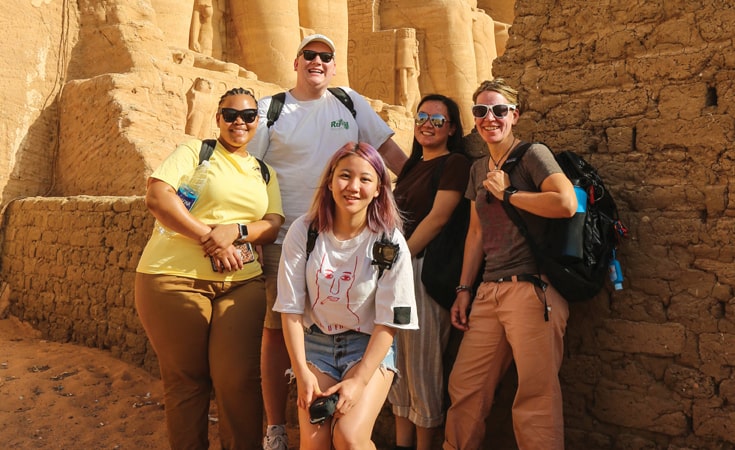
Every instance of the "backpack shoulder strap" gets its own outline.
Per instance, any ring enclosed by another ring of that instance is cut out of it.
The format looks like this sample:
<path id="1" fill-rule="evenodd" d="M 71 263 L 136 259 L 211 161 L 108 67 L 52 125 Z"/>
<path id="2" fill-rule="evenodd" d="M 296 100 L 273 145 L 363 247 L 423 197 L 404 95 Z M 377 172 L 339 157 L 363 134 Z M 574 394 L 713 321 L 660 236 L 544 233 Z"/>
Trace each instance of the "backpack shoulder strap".
<path id="1" fill-rule="evenodd" d="M 525 142 L 518 145 L 511 153 L 506 160 L 501 168 L 506 173 L 510 174 L 515 168 L 525 154 L 527 150 L 531 147 L 532 143 Z"/>
<path id="2" fill-rule="evenodd" d="M 507 215 L 515 225 L 530 247 L 537 260 L 540 254 L 540 248 L 528 231 L 528 227 L 516 207 L 505 201 L 500 202 Z M 508 157 L 502 167 L 502 170 L 509 174 L 513 171 L 532 144 L 533 143 L 521 143 Z"/>
<path id="3" fill-rule="evenodd" d="M 270 172 L 267 166 L 264 162 L 264 161 L 258 158 L 256 158 L 259 164 L 262 177 L 267 186 L 268 185 L 270 180 Z"/>
<path id="4" fill-rule="evenodd" d="M 281 93 L 274 94 L 271 98 L 271 102 L 266 116 L 267 120 L 267 128 L 271 127 L 279 117 L 285 102 L 286 92 L 279 92 Z"/>
<path id="5" fill-rule="evenodd" d="M 277 121 L 284 106 L 286 94 L 285 92 L 280 92 L 272 96 L 270 105 L 266 115 L 267 121 L 267 127 L 269 128 Z M 356 111 L 354 107 L 354 103 L 352 99 L 344 89 L 337 87 L 331 87 L 327 89 L 351 112 L 353 117 L 356 117 Z"/>
<path id="6" fill-rule="evenodd" d="M 216 139 L 207 139 L 202 141 L 199 156 L 199 165 L 204 161 L 209 159 L 213 153 L 216 145 Z"/>
<path id="7" fill-rule="evenodd" d="M 349 95 L 345 90 L 339 87 L 328 87 L 329 92 L 337 98 L 351 113 L 354 119 L 356 116 L 356 112 L 352 98 Z"/>
<path id="8" fill-rule="evenodd" d="M 306 259 L 308 262 L 308 259 L 315 246 L 316 240 L 319 234 L 313 221 L 309 226 L 307 237 L 306 250 Z"/>

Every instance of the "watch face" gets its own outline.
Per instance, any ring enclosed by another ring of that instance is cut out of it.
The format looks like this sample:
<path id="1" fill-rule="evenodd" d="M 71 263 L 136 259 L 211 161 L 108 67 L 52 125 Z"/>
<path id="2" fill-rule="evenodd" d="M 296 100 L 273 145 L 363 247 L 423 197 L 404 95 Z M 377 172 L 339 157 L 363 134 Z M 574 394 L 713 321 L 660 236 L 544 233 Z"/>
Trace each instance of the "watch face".
<path id="1" fill-rule="evenodd" d="M 247 238 L 248 234 L 247 226 L 242 224 L 238 224 L 240 236 L 240 240 L 241 239 Z"/>

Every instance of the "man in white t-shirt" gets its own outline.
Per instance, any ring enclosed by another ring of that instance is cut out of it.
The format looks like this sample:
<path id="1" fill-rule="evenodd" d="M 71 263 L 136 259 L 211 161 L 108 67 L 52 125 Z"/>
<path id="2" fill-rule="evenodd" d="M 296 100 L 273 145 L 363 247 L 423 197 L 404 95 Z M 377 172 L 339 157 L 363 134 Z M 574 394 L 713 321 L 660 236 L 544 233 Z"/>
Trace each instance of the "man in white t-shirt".
<path id="1" fill-rule="evenodd" d="M 261 374 L 264 403 L 268 426 L 263 444 L 265 450 L 284 450 L 288 448 L 285 429 L 288 386 L 285 372 L 291 366 L 283 337 L 280 315 L 272 310 L 276 297 L 276 281 L 283 237 L 293 221 L 307 211 L 325 165 L 334 152 L 348 142 L 367 142 L 380 152 L 390 170 L 398 174 L 407 158 L 392 138 L 393 132 L 361 95 L 346 87 L 342 88 L 352 101 L 355 114 L 327 89 L 336 71 L 335 46 L 329 38 L 319 33 L 305 37 L 299 47 L 294 64 L 297 75 L 296 86 L 287 92 L 278 119 L 269 126 L 267 114 L 273 98 L 265 97 L 258 102 L 260 120 L 256 134 L 248 146 L 249 153 L 266 161 L 277 173 L 286 220 L 275 244 L 264 247 L 264 268 L 268 305 L 263 333 L 261 357 Z"/>

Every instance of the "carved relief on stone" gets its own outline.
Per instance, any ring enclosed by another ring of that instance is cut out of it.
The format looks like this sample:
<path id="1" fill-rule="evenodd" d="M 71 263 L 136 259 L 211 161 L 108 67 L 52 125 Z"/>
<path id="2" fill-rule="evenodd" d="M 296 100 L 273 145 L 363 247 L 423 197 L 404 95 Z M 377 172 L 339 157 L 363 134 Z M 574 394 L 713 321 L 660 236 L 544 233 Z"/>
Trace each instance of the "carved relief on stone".
<path id="1" fill-rule="evenodd" d="M 189 39 L 189 48 L 194 51 L 201 53 L 208 56 L 212 55 L 214 33 L 213 20 L 214 10 L 212 0 L 195 0 L 191 19 Z"/>
<path id="2" fill-rule="evenodd" d="M 472 123 L 471 111 L 471 97 L 478 84 L 477 79 L 477 66 L 473 41 L 473 12 L 469 1 L 447 2 L 440 0 L 402 0 L 381 2 L 379 9 L 379 20 L 374 21 L 384 29 L 415 28 L 419 40 L 420 58 L 422 64 L 419 79 L 420 90 L 424 95 L 431 92 L 447 95 L 459 103 L 464 123 Z"/>
<path id="3" fill-rule="evenodd" d="M 185 129 L 185 133 L 200 139 L 211 138 L 213 118 L 215 114 L 217 98 L 213 92 L 213 82 L 205 78 L 198 77 L 186 95 L 188 111 Z"/>
<path id="4" fill-rule="evenodd" d="M 483 80 L 492 79 L 492 62 L 498 55 L 496 47 L 495 30 L 495 25 L 493 19 L 482 10 L 478 9 L 472 9 L 472 25 L 473 43 L 475 52 L 476 70 L 478 82 Z"/>
<path id="5" fill-rule="evenodd" d="M 396 60 L 397 88 L 394 103 L 404 106 L 410 114 L 415 112 L 421 97 L 419 85 L 420 66 L 418 54 L 419 50 L 415 29 L 409 28 L 405 28 L 396 30 Z"/>

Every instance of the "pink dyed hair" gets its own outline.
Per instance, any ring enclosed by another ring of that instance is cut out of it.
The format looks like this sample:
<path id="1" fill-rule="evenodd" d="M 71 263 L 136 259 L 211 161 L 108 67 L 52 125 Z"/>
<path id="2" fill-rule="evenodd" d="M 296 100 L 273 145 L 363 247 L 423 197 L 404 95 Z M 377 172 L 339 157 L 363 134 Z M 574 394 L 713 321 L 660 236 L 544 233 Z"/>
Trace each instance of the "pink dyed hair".
<path id="1" fill-rule="evenodd" d="M 327 231 L 332 229 L 335 212 L 335 203 L 329 188 L 335 169 L 340 161 L 346 157 L 355 156 L 366 160 L 374 169 L 378 176 L 378 185 L 379 195 L 368 205 L 367 218 L 367 225 L 370 230 L 377 233 L 385 233 L 390 237 L 396 228 L 402 231 L 403 220 L 392 193 L 390 176 L 380 154 L 370 145 L 363 142 L 359 143 L 349 142 L 335 152 L 329 161 L 323 173 L 318 187 L 315 193 L 308 216 L 319 232 Z"/>

